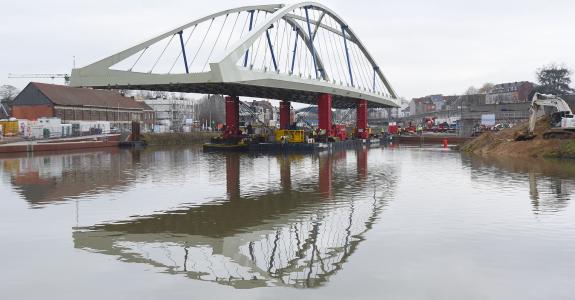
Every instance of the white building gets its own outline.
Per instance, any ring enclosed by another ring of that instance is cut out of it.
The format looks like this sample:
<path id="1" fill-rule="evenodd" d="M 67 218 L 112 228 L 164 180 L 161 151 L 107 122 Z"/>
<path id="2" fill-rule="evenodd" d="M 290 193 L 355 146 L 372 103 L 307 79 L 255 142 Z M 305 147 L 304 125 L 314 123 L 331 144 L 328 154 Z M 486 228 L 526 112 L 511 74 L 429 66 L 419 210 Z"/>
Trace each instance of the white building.
<path id="1" fill-rule="evenodd" d="M 244 121 L 249 122 L 254 122 L 257 124 L 262 124 L 266 126 L 277 126 L 279 123 L 279 109 L 266 100 L 254 100 L 251 102 L 246 102 L 247 106 L 246 110 L 240 110 L 240 116 Z"/>
<path id="2" fill-rule="evenodd" d="M 154 110 L 156 124 L 165 126 L 174 131 L 180 131 L 186 123 L 186 120 L 193 118 L 195 109 L 194 101 L 189 99 L 159 99 L 144 99 L 143 101 Z"/>

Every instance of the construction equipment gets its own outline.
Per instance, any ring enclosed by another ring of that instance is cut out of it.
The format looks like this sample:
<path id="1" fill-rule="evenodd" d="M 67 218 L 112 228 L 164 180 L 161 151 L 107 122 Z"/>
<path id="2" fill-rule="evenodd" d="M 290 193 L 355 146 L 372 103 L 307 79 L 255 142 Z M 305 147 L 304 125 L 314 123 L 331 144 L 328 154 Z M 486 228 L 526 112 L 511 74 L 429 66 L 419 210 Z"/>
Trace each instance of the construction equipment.
<path id="1" fill-rule="evenodd" d="M 19 132 L 19 124 L 17 120 L 3 120 L 1 121 L 0 122 L 0 126 L 2 126 L 4 136 L 17 136 Z"/>
<path id="2" fill-rule="evenodd" d="M 50 79 L 63 78 L 66 85 L 69 85 L 70 81 L 70 75 L 66 74 L 10 74 L 12 73 L 8 74 L 8 78 L 26 78 L 30 79 L 41 78 L 46 78 Z"/>
<path id="3" fill-rule="evenodd" d="M 528 126 L 527 133 L 517 136 L 515 140 L 519 141 L 524 140 L 532 140 L 535 136 L 534 131 L 538 117 L 544 113 L 544 107 L 552 107 L 557 110 L 551 114 L 549 118 L 551 129 L 543 133 L 543 139 L 558 138 L 560 139 L 575 138 L 575 120 L 572 112 L 568 104 L 558 96 L 545 94 L 535 93 L 533 97 L 530 109 L 531 113 Z"/>
<path id="4" fill-rule="evenodd" d="M 304 130 L 286 130 L 280 129 L 275 131 L 275 138 L 276 142 L 300 143 L 303 143 L 305 140 Z"/>

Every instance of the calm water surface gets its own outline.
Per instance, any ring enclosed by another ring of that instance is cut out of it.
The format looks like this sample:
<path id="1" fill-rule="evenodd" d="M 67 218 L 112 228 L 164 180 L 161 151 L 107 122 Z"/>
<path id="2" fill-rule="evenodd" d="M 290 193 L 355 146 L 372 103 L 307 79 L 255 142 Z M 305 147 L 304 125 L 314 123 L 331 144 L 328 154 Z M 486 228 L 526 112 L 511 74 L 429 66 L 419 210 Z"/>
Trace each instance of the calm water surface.
<path id="1" fill-rule="evenodd" d="M 239 154 L 204 154 L 199 147 L 137 150 L 133 151 L 113 149 L 89 152 L 0 157 L 0 299 L 169 299 L 180 298 L 209 299 L 425 299 L 575 299 L 575 163 L 477 159 L 437 148 L 375 148 L 316 155 L 262 156 Z"/>

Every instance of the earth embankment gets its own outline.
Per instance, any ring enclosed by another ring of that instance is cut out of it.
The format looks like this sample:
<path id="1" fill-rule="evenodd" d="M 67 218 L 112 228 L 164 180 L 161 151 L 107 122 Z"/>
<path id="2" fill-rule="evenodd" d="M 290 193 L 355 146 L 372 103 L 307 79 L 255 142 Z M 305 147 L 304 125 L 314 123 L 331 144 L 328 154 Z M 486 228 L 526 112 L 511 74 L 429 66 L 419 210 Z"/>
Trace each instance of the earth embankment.
<path id="1" fill-rule="evenodd" d="M 512 128 L 505 129 L 498 132 L 491 132 L 485 133 L 461 146 L 460 151 L 484 156 L 503 157 L 547 158 L 562 158 L 575 159 L 575 139 L 544 139 L 542 134 L 550 129 L 549 122 L 544 117 L 537 122 L 534 132 L 535 138 L 525 141 L 516 141 L 515 139 L 520 135 L 526 133 L 528 124 L 526 123 L 518 125 Z"/>

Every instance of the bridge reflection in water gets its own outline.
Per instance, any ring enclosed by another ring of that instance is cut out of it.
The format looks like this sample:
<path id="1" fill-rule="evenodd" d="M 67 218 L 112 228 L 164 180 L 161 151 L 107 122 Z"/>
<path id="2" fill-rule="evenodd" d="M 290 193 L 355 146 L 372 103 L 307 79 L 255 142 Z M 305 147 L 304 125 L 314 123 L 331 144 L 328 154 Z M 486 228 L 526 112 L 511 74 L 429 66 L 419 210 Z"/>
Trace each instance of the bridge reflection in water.
<path id="1" fill-rule="evenodd" d="M 355 151 L 358 164 L 355 169 L 356 177 L 347 171 L 346 152 L 316 157 L 319 168 L 318 182 L 309 184 L 296 190 L 292 188 L 292 164 L 297 162 L 297 158 L 280 156 L 277 160 L 280 170 L 281 191 L 242 196 L 240 183 L 241 155 L 233 154 L 225 155 L 226 167 L 227 199 L 219 199 L 197 206 L 160 213 L 134 219 L 79 228 L 73 234 L 75 247 L 118 257 L 125 262 L 148 264 L 170 274 L 182 274 L 192 279 L 215 282 L 239 288 L 252 288 L 266 286 L 285 286 L 301 288 L 319 287 L 340 270 L 364 239 L 364 235 L 373 225 L 393 192 L 395 177 L 392 169 L 376 171 L 369 177 L 367 171 L 367 148 Z M 332 184 L 337 181 L 356 181 L 358 177 L 360 183 L 350 185 Z M 341 168 L 336 174 L 332 168 Z"/>
<path id="2" fill-rule="evenodd" d="M 80 198 L 90 208 L 82 214 L 85 226 L 74 226 L 72 234 L 74 248 L 116 258 L 120 261 L 147 265 L 160 272 L 241 288 L 276 286 L 311 288 L 322 286 L 343 268 L 359 247 L 370 247 L 368 233 L 377 221 L 394 194 L 400 176 L 399 168 L 407 164 L 407 174 L 411 157 L 420 169 L 420 155 L 436 159 L 435 151 L 360 149 L 312 156 L 254 156 L 235 154 L 203 154 L 199 148 L 176 148 L 167 150 L 126 151 L 117 149 L 82 153 L 44 154 L 0 158 L 0 176 L 2 181 L 33 208 L 40 209 Z M 534 214 L 545 217 L 564 211 L 568 204 L 574 188 L 575 167 L 564 162 L 540 162 L 480 159 L 463 156 L 457 159 L 475 186 L 482 190 L 496 179 L 498 189 L 505 193 L 516 193 L 518 186 L 529 186 L 530 203 Z M 155 199 L 153 194 L 168 198 L 178 193 L 185 195 L 167 203 L 161 198 Z M 140 213 L 136 206 L 151 203 L 159 205 Z M 196 198 L 194 204 L 181 207 L 189 198 Z M 108 212 L 121 209 L 121 217 Z M 59 210 L 69 213 L 64 204 Z M 409 177 L 402 183 L 411 184 Z"/>

